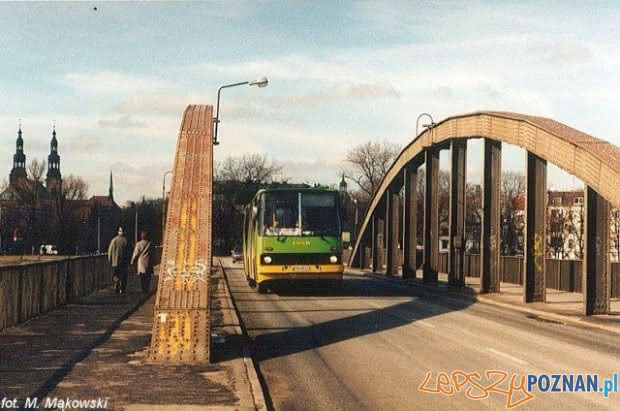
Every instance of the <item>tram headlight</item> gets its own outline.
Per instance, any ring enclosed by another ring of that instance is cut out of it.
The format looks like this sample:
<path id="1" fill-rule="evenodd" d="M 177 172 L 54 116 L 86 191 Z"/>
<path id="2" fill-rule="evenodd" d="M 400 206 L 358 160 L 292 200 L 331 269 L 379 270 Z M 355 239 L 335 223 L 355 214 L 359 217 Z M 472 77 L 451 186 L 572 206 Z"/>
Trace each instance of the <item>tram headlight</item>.
<path id="1" fill-rule="evenodd" d="M 269 256 L 264 256 L 263 259 L 264 263 L 269 264 L 272 262 L 272 258 Z"/>
<path id="2" fill-rule="evenodd" d="M 330 259 L 330 263 L 334 264 L 338 262 L 338 260 L 337 256 L 331 255 L 329 261 Z"/>

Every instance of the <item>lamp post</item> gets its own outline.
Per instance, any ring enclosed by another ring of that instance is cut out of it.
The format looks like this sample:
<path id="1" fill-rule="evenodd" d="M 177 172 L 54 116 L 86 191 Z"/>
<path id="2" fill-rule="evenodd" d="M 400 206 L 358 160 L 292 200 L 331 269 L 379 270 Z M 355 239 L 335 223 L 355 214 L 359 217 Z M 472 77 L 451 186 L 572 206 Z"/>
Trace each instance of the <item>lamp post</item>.
<path id="1" fill-rule="evenodd" d="M 354 198 L 353 201 L 355 208 L 354 224 L 353 229 L 353 240 L 351 241 L 357 241 L 357 236 L 358 216 L 358 202 L 357 198 Z"/>
<path id="2" fill-rule="evenodd" d="M 416 137 L 417 137 L 419 133 L 418 128 L 419 130 L 419 123 L 420 119 L 424 116 L 428 117 L 430 120 L 430 124 L 423 124 L 423 127 L 426 128 L 431 128 L 435 126 L 435 123 L 431 115 L 427 113 L 422 113 L 417 117 L 416 122 Z"/>
<path id="3" fill-rule="evenodd" d="M 166 177 L 167 175 L 172 173 L 172 170 L 168 170 L 163 174 L 162 181 L 162 227 L 161 244 L 163 245 L 166 216 L 166 202 L 165 187 Z"/>
<path id="4" fill-rule="evenodd" d="M 98 206 L 97 209 L 97 254 L 101 254 L 101 221 L 100 210 L 100 206 Z"/>
<path id="5" fill-rule="evenodd" d="M 219 122 L 220 96 L 222 89 L 234 87 L 244 85 L 254 86 L 255 85 L 262 88 L 268 86 L 268 81 L 266 77 L 262 77 L 255 80 L 229 84 L 221 86 L 218 90 L 216 111 L 216 115 L 213 120 L 214 124 L 214 130 L 213 145 L 218 145 L 219 143 L 217 139 L 218 126 Z"/>

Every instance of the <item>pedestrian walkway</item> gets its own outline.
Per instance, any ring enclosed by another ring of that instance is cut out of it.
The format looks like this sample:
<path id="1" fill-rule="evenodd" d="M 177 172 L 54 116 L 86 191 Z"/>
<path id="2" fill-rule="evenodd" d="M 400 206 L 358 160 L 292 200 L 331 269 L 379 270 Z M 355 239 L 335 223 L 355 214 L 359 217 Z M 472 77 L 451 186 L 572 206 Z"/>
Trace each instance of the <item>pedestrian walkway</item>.
<path id="1" fill-rule="evenodd" d="M 348 268 L 347 273 L 355 275 L 370 275 L 388 280 L 399 281 L 437 289 L 452 294 L 472 299 L 476 301 L 521 311 L 544 320 L 564 322 L 591 328 L 600 329 L 620 335 L 620 299 L 611 299 L 611 313 L 607 315 L 599 315 L 587 316 L 583 315 L 583 297 L 581 293 L 568 292 L 547 288 L 547 303 L 523 303 L 523 287 L 517 284 L 501 282 L 499 293 L 480 293 L 480 277 L 466 277 L 466 287 L 460 289 L 448 286 L 448 274 L 439 272 L 439 280 L 437 285 L 422 282 L 422 270 L 417 270 L 416 278 L 403 280 L 401 276 L 386 277 L 384 273 L 375 273 L 352 268 Z"/>
<path id="2" fill-rule="evenodd" d="M 195 365 L 163 365 L 145 363 L 146 353 L 150 344 L 155 296 L 141 297 L 139 281 L 135 275 L 131 275 L 126 295 L 117 296 L 109 288 L 96 293 L 78 302 L 52 311 L 23 325 L 0 332 L 0 397 L 17 398 L 23 403 L 25 398 L 37 397 L 42 408 L 47 400 L 107 400 L 106 410 L 176 410 L 213 408 L 256 409 L 255 401 L 260 403 L 263 394 L 256 378 L 250 383 L 247 367 L 252 365 L 244 353 L 241 333 L 221 271 L 213 274 L 212 299 L 214 357 L 211 364 Z"/>

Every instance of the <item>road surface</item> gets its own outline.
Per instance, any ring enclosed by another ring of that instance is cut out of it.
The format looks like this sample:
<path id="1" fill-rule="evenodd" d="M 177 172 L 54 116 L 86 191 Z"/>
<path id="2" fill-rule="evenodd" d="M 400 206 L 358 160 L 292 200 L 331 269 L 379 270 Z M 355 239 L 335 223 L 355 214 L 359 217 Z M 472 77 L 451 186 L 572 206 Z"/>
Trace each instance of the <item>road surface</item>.
<path id="1" fill-rule="evenodd" d="M 305 409 L 381 410 L 412 409 L 506 409 L 508 395 L 490 391 L 485 399 L 469 399 L 465 391 L 471 387 L 470 397 L 483 396 L 485 392 L 471 384 L 463 386 L 458 392 L 442 378 L 441 388 L 452 395 L 419 391 L 429 371 L 433 373 L 424 388 L 436 390 L 438 373 L 445 372 L 449 382 L 453 371 L 478 372 L 481 379 L 471 378 L 485 388 L 502 378 L 502 374 L 485 375 L 486 371 L 503 371 L 509 376 L 496 388 L 508 391 L 510 378 L 514 375 L 571 373 L 576 374 L 599 374 L 600 383 L 620 371 L 620 346 L 617 336 L 527 317 L 520 313 L 440 295 L 433 295 L 421 289 L 360 276 L 346 276 L 344 290 L 337 292 L 324 288 L 307 289 L 302 287 L 280 289 L 261 295 L 247 285 L 241 266 L 227 261 L 227 273 L 232 294 L 252 342 L 253 352 L 267 387 L 269 399 L 276 410 Z M 534 397 L 513 409 L 619 409 L 620 393 L 612 393 L 608 399 L 600 393 L 543 393 L 533 390 Z M 511 398 L 512 404 L 528 397 L 516 390 Z M 465 380 L 456 375 L 457 383 Z"/>

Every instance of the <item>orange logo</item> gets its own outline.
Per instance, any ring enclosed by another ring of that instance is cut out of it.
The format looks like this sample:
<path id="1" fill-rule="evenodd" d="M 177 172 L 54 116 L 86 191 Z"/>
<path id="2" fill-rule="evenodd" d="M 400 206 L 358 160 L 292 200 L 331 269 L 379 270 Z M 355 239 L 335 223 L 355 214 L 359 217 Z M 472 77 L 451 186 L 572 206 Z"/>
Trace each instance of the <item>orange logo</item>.
<path id="1" fill-rule="evenodd" d="M 436 376 L 434 388 L 428 386 L 433 372 L 428 372 L 424 381 L 419 387 L 419 391 L 435 394 L 453 395 L 464 390 L 465 395 L 468 399 L 475 400 L 482 400 L 488 398 L 491 392 L 497 393 L 506 396 L 506 409 L 514 408 L 534 398 L 534 395 L 527 391 L 526 386 L 526 376 L 517 377 L 517 374 L 513 374 L 509 383 L 503 384 L 508 378 L 508 373 L 503 371 L 495 370 L 487 370 L 485 374 L 487 385 L 482 381 L 482 378 L 478 372 L 467 373 L 462 371 L 453 371 L 449 376 L 446 372 L 441 372 Z"/>

